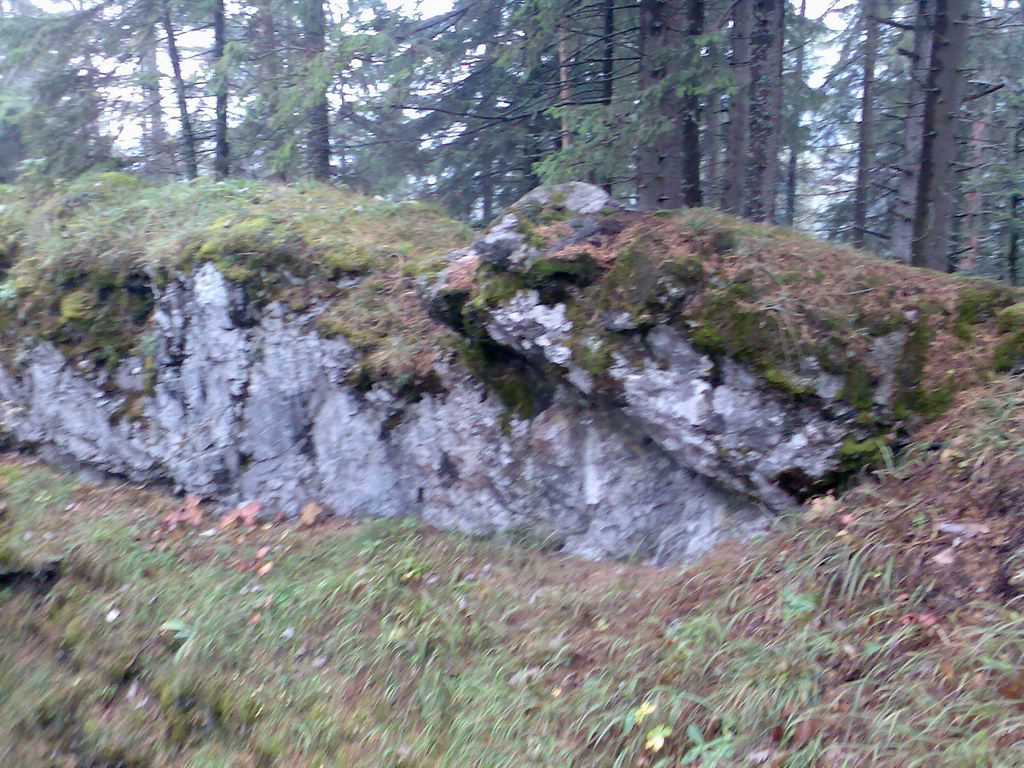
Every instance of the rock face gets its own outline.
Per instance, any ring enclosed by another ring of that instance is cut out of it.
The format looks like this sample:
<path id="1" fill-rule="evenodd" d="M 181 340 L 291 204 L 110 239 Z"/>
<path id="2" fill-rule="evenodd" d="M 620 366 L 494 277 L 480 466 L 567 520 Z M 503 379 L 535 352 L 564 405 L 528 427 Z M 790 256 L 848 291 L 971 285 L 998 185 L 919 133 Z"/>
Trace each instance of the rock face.
<path id="1" fill-rule="evenodd" d="M 255 497 L 267 511 L 294 513 L 311 499 L 342 515 L 420 515 L 430 523 L 481 534 L 516 528 L 565 543 L 567 550 L 593 558 L 635 555 L 665 561 L 699 553 L 720 535 L 758 526 L 761 516 L 750 502 L 680 465 L 673 457 L 604 410 L 587 404 L 568 386 L 555 384 L 550 405 L 532 420 L 509 415 L 499 400 L 457 364 L 438 371 L 442 387 L 409 403 L 382 389 L 361 392 L 346 382 L 357 356 L 343 340 L 322 338 L 308 328 L 308 318 L 287 318 L 281 306 L 268 305 L 259 324 L 246 329 L 233 321 L 241 294 L 209 263 L 162 292 L 155 316 L 155 374 L 140 415 L 117 418 L 125 400 L 142 392 L 141 360 L 127 360 L 109 380 L 77 370 L 45 342 L 25 349 L 13 370 L 0 370 L 0 395 L 6 404 L 5 428 L 22 441 L 50 447 L 54 452 L 103 471 L 141 481 L 171 480 L 179 489 L 232 504 Z M 111 395 L 112 379 L 121 386 Z"/>
<path id="2" fill-rule="evenodd" d="M 509 408 L 486 379 L 454 354 L 434 368 L 434 385 L 410 396 L 353 383 L 360 357 L 345 340 L 317 334 L 314 313 L 293 311 L 273 300 L 258 309 L 247 305 L 244 291 L 207 262 L 155 289 L 148 358 L 127 358 L 112 372 L 80 367 L 47 342 L 30 342 L 0 369 L 4 430 L 19 441 L 114 475 L 138 481 L 162 481 L 227 506 L 258 498 L 265 513 L 295 513 L 313 499 L 339 515 L 417 515 L 437 526 L 484 534 L 513 529 L 538 535 L 588 558 L 636 557 L 665 562 L 692 557 L 724 535 L 752 533 L 793 502 L 793 488 L 824 480 L 838 467 L 842 442 L 851 435 L 850 412 L 836 397 L 841 384 L 819 369 L 813 382 L 818 394 L 799 402 L 764 383 L 747 365 L 701 353 L 678 329 L 666 324 L 639 326 L 627 316 L 609 318 L 606 326 L 623 335 L 599 376 L 576 362 L 579 332 L 568 304 L 527 285 L 475 311 L 473 330 L 452 319 L 471 293 L 452 275 L 478 263 L 517 275 L 535 274 L 548 252 L 619 231 L 630 215 L 594 186 L 576 184 L 534 192 L 507 212 L 469 251 L 453 254 L 451 266 L 423 300 L 460 331 L 531 370 L 535 402 L 528 414 Z M 521 217 L 554 204 L 567 224 L 554 247 L 531 243 L 522 230 Z M 567 266 L 563 279 L 582 279 Z"/>

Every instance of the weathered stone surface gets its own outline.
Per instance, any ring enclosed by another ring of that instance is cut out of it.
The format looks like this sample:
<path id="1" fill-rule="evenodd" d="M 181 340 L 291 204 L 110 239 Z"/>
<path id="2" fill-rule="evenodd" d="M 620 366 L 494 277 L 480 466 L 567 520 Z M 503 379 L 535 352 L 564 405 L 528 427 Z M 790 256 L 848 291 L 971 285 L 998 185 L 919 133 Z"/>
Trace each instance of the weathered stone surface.
<path id="1" fill-rule="evenodd" d="M 444 390 L 409 403 L 380 388 L 361 393 L 345 382 L 358 358 L 344 340 L 323 338 L 310 329 L 309 317 L 289 316 L 278 304 L 267 307 L 256 325 L 241 328 L 231 320 L 241 294 L 210 264 L 161 292 L 154 320 L 154 379 L 145 393 L 136 359 L 115 377 L 123 390 L 110 395 L 104 378 L 79 371 L 47 343 L 31 345 L 14 366 L 0 370 L 5 432 L 91 467 L 140 481 L 163 480 L 227 506 L 258 497 L 267 513 L 294 514 L 312 499 L 340 515 L 418 515 L 433 524 L 483 534 L 514 528 L 533 531 L 587 557 L 640 556 L 668 562 L 698 553 L 724 534 L 756 529 L 765 522 L 758 505 L 681 465 L 671 454 L 613 414 L 585 402 L 570 385 L 559 385 L 552 405 L 530 421 L 513 416 L 485 386 L 455 364 L 438 371 Z M 130 420 L 117 415 L 128 398 L 141 398 L 138 416 Z M 546 343 L 542 336 L 530 341 L 558 361 L 557 339 Z"/>
<path id="2" fill-rule="evenodd" d="M 279 302 L 259 306 L 208 263 L 155 289 L 155 308 L 147 339 L 148 358 L 126 358 L 110 373 L 78 367 L 45 342 L 27 342 L 19 356 L 0 367 L 4 432 L 97 470 L 141 481 L 166 481 L 225 506 L 259 498 L 266 513 L 294 514 L 312 500 L 341 515 L 420 515 L 430 523 L 482 534 L 512 529 L 532 531 L 586 557 L 647 557 L 662 562 L 691 557 L 724 535 L 760 529 L 772 513 L 790 507 L 801 490 L 826 481 L 840 464 L 842 442 L 851 436 L 851 411 L 838 399 L 844 381 L 809 357 L 798 365 L 808 393 L 797 399 L 760 379 L 751 367 L 727 357 L 702 354 L 666 310 L 639 323 L 625 310 L 594 313 L 603 332 L 617 334 L 613 345 L 595 348 L 602 365 L 585 365 L 575 359 L 594 329 L 575 327 L 570 304 L 532 287 L 530 270 L 544 254 L 528 243 L 522 217 L 549 215 L 552 205 L 577 240 L 616 233 L 607 221 L 630 215 L 592 185 L 572 184 L 535 191 L 509 209 L 472 248 L 452 254 L 449 268 L 421 296 L 434 317 L 511 357 L 550 384 L 542 404 L 524 417 L 454 358 L 434 366 L 435 387 L 406 399 L 381 386 L 355 386 L 360 356 L 343 338 L 326 338 L 315 330 L 316 310 L 291 311 Z M 875 341 L 869 360 L 880 382 L 871 395 L 882 404 L 892 398 L 892 377 L 907 335 L 903 330 Z M 514 275 L 512 292 L 473 306 L 472 329 L 462 327 L 479 264 Z M 576 288 L 584 285 L 548 257 L 539 264 Z"/>
<path id="3" fill-rule="evenodd" d="M 513 211 L 524 211 L 534 206 L 539 207 L 555 205 L 572 214 L 585 215 L 598 213 L 613 203 L 610 195 L 600 187 L 582 182 L 567 182 L 561 184 L 538 188 L 527 194 L 511 207 Z"/>
<path id="4" fill-rule="evenodd" d="M 619 386 L 621 411 L 661 448 L 685 466 L 730 488 L 758 499 L 776 512 L 791 506 L 794 498 L 779 485 L 795 475 L 818 480 L 836 468 L 839 449 L 849 429 L 812 406 L 797 406 L 780 393 L 772 391 L 741 365 L 727 360 L 717 371 L 711 359 L 698 353 L 675 329 L 658 325 L 634 342 L 625 342 L 606 375 Z M 488 332 L 493 339 L 528 356 L 560 367 L 567 380 L 588 394 L 592 388 L 589 376 L 572 363 L 569 342 L 573 329 L 563 305 L 544 306 L 534 291 L 523 291 L 489 313 Z"/>

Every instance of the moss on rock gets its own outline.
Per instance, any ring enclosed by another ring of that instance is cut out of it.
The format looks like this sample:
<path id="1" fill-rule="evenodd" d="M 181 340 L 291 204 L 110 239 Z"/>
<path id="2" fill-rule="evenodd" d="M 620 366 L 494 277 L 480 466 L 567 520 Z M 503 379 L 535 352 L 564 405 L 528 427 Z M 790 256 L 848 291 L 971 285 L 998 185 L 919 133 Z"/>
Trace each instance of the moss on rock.
<path id="1" fill-rule="evenodd" d="M 319 311 L 321 327 L 350 339 L 365 355 L 368 368 L 385 383 L 424 373 L 451 346 L 446 331 L 430 321 L 414 294 L 414 281 L 438 273 L 447 263 L 441 256 L 468 242 L 470 232 L 430 205 L 381 201 L 313 183 L 289 187 L 251 182 L 198 180 L 184 184 L 148 186 L 130 175 L 117 173 L 85 176 L 37 200 L 23 190 L 5 192 L 0 201 L 0 248 L 13 257 L 0 292 L 0 329 L 9 353 L 31 337 L 52 340 L 70 357 L 91 357 L 107 365 L 132 352 L 143 336 L 153 304 L 153 293 L 203 263 L 213 263 L 227 279 L 241 286 L 256 317 L 260 306 L 275 300 L 297 312 Z"/>
<path id="2" fill-rule="evenodd" d="M 999 332 L 1004 333 L 1024 328 L 1024 302 L 1019 302 L 1006 307 L 997 313 L 996 318 L 996 325 Z"/>
<path id="3" fill-rule="evenodd" d="M 1018 328 L 1005 334 L 999 339 L 994 347 L 992 365 L 993 369 L 999 372 L 1017 370 L 1024 366 L 1024 328 Z"/>

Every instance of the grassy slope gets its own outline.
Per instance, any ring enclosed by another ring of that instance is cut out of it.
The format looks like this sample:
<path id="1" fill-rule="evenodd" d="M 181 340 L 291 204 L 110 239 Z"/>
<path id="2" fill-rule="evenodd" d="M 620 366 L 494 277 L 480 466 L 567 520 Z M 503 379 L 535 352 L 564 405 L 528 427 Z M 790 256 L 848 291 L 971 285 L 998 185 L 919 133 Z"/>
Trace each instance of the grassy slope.
<path id="1" fill-rule="evenodd" d="M 623 564 L 590 564 L 543 553 L 523 542 L 480 541 L 424 530 L 411 522 L 325 523 L 309 530 L 288 524 L 203 534 L 213 525 L 169 527 L 164 517 L 176 502 L 130 488 L 95 488 L 13 456 L 0 469 L 7 509 L 0 521 L 0 571 L 31 570 L 56 561 L 63 575 L 45 595 L 21 580 L 0 591 L 0 765 L 251 767 L 260 766 L 752 766 L 1018 766 L 1024 763 L 1024 629 L 1020 592 L 1024 584 L 1024 486 L 1024 381 L 1000 379 L 967 393 L 907 451 L 902 466 L 882 472 L 840 500 L 820 499 L 755 543 L 721 548 L 690 568 L 660 570 Z"/>

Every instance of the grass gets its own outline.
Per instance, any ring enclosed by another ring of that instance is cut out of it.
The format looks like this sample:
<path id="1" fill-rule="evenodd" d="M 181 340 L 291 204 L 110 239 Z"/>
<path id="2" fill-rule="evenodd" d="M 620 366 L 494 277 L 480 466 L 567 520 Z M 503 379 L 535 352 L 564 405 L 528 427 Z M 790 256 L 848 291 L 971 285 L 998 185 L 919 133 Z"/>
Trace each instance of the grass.
<path id="1" fill-rule="evenodd" d="M 882 471 L 841 499 L 820 498 L 753 543 L 721 547 L 690 567 L 670 569 L 572 560 L 517 543 L 436 533 L 411 520 L 328 521 L 310 529 L 284 524 L 220 530 L 211 520 L 196 527 L 169 525 L 166 517 L 180 502 L 136 489 L 88 486 L 27 460 L 8 456 L 0 469 L 6 511 L 0 521 L 0 661 L 0 764 L 168 766 L 580 766 L 930 766 L 1006 768 L 1024 763 L 1024 613 L 1024 537 L 1019 516 L 1024 500 L 1024 382 L 1007 377 L 962 395 L 945 416 L 922 433 L 899 465 Z M 56 567 L 61 577 L 45 591 L 26 574 Z"/>

